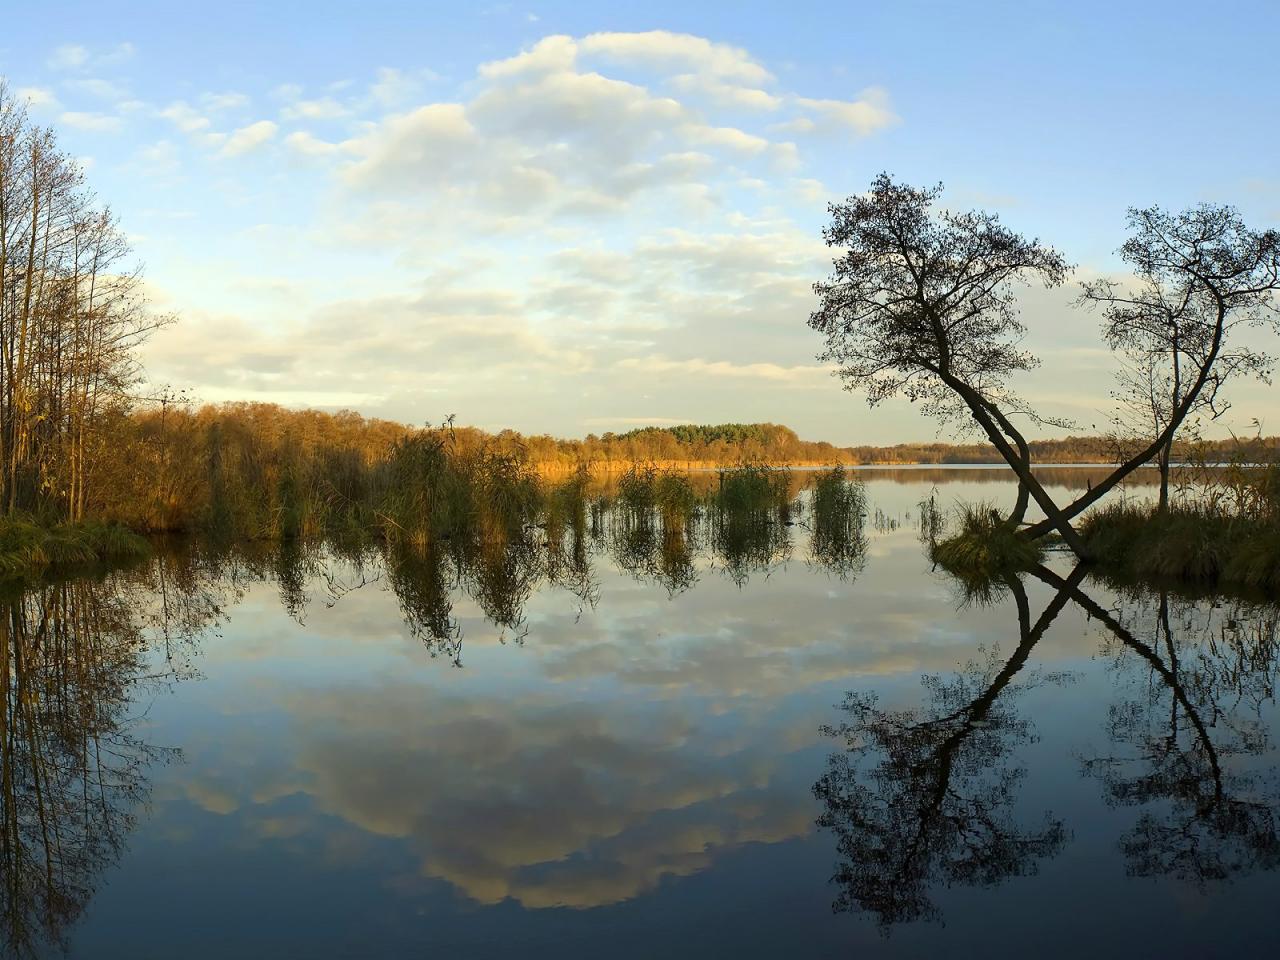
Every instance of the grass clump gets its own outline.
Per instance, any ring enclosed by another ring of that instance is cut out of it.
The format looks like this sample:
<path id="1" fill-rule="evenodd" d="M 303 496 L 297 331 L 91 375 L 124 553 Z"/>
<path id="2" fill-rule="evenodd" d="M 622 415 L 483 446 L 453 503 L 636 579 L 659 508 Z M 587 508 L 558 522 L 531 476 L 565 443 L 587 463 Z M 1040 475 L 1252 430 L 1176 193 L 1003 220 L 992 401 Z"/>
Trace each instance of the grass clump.
<path id="1" fill-rule="evenodd" d="M 811 556 L 816 563 L 845 580 L 861 571 L 865 558 L 867 544 L 863 529 L 867 511 L 864 486 L 860 480 L 849 476 L 841 466 L 819 473 L 812 480 Z"/>
<path id="2" fill-rule="evenodd" d="M 799 509 L 799 503 L 791 498 L 789 471 L 756 464 L 745 464 L 719 472 L 717 486 L 707 499 L 707 535 L 709 544 L 734 582 L 742 586 L 752 571 L 769 569 L 773 564 L 784 561 L 790 556 L 792 513 Z"/>
<path id="3" fill-rule="evenodd" d="M 764 513 L 773 509 L 787 511 L 790 506 L 790 476 L 788 470 L 771 468 L 760 464 L 743 464 L 735 467 L 719 471 L 717 488 L 712 495 L 712 506 L 725 513 L 736 516 Z"/>
<path id="4" fill-rule="evenodd" d="M 699 501 L 687 476 L 671 470 L 661 470 L 651 464 L 632 465 L 618 479 L 616 491 L 617 504 L 637 519 L 646 519 L 656 513 L 664 527 L 671 528 L 687 524 L 694 517 Z"/>
<path id="5" fill-rule="evenodd" d="M 75 564 L 138 559 L 149 554 L 150 546 L 147 540 L 120 525 L 94 521 L 44 525 L 29 517 L 19 516 L 0 519 L 0 579 L 37 575 L 48 568 Z"/>
<path id="6" fill-rule="evenodd" d="M 1217 511 L 1203 506 L 1177 506 L 1162 514 L 1149 507 L 1130 503 L 1119 503 L 1092 512 L 1081 525 L 1080 533 L 1100 570 L 1121 579 L 1162 580 L 1207 586 L 1223 583 L 1275 592 L 1280 589 L 1280 520 Z"/>
<path id="7" fill-rule="evenodd" d="M 928 544 L 931 560 L 970 586 L 995 582 L 1042 562 L 1045 548 L 1042 543 L 1028 539 L 1004 519 L 993 505 L 986 503 L 960 506 L 956 519 L 957 533 L 942 539 L 936 539 L 941 525 L 933 521 L 931 529 L 933 537 Z"/>

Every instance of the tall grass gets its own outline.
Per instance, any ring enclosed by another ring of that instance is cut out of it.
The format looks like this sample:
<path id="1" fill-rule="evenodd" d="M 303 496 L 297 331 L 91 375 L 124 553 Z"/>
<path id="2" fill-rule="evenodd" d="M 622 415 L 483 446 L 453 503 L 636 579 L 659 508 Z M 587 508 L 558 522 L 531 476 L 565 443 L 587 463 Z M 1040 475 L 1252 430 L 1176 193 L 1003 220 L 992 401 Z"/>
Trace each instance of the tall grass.
<path id="1" fill-rule="evenodd" d="M 1101 571 L 1122 579 L 1155 579 L 1207 586 L 1223 583 L 1259 589 L 1271 593 L 1280 592 L 1280 521 L 1226 513 L 1202 506 L 1175 506 L 1162 516 L 1145 505 L 1118 503 L 1090 513 L 1079 530 Z"/>
<path id="2" fill-rule="evenodd" d="M 816 474 L 811 481 L 811 557 L 815 562 L 843 579 L 847 579 L 861 571 L 865 561 L 867 543 L 864 533 L 864 524 L 867 512 L 864 486 L 858 478 L 849 476 L 841 466 Z"/>
<path id="3" fill-rule="evenodd" d="M 1256 463 L 1253 455 L 1241 456 L 1221 466 L 1194 463 L 1185 469 L 1177 485 L 1172 505 L 1163 513 L 1145 504 L 1119 502 L 1091 512 L 1082 523 L 1080 532 L 1103 574 L 1122 581 L 1153 579 L 1195 589 L 1220 585 L 1259 590 L 1272 596 L 1280 592 L 1280 462 Z"/>
<path id="4" fill-rule="evenodd" d="M 928 548 L 932 560 L 962 582 L 967 588 L 980 592 L 991 584 L 1043 562 L 1045 547 L 1042 542 L 1028 539 L 1004 519 L 993 504 L 982 502 L 960 506 L 953 517 L 944 522 L 938 517 L 936 505 L 932 505 L 927 518 L 922 521 L 922 530 L 928 537 Z M 957 532 L 939 539 L 949 528 Z"/>
<path id="5" fill-rule="evenodd" d="M 44 525 L 29 517 L 19 516 L 0 519 L 0 579 L 35 575 L 50 567 L 111 561 L 119 562 L 141 558 L 150 552 L 150 545 L 145 539 L 121 526 L 93 521 L 76 524 Z"/>
<path id="6" fill-rule="evenodd" d="M 735 583 L 743 586 L 752 570 L 765 570 L 790 558 L 791 540 L 789 528 L 793 523 L 793 515 L 800 511 L 800 502 L 792 498 L 789 471 L 756 464 L 744 464 L 719 471 L 716 486 L 707 499 L 707 537 L 711 548 Z"/>

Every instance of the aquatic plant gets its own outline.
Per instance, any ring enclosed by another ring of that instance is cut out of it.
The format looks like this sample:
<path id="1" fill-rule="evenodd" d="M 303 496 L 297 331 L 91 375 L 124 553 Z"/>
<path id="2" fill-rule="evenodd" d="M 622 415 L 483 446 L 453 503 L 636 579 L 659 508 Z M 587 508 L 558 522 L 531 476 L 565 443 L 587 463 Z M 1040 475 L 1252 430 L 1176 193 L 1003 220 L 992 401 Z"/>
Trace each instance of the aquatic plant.
<path id="1" fill-rule="evenodd" d="M 1081 526 L 1081 533 L 1097 557 L 1096 566 L 1105 573 L 1124 579 L 1160 579 L 1205 585 L 1225 583 L 1271 591 L 1280 589 L 1280 521 L 1229 513 L 1199 505 L 1178 505 L 1161 514 L 1146 505 L 1121 502 L 1090 513 Z"/>
<path id="2" fill-rule="evenodd" d="M 849 476 L 841 466 L 814 475 L 811 484 L 811 535 L 810 550 L 813 561 L 843 579 L 847 579 L 859 572 L 864 564 L 867 544 L 863 529 L 867 511 L 864 485 L 858 478 Z"/>
<path id="3" fill-rule="evenodd" d="M 934 538 L 929 545 L 930 558 L 973 590 L 1030 568 L 1044 560 L 1045 544 L 1020 536 L 1017 529 L 1003 518 L 991 503 L 962 504 L 953 519 L 956 533 L 939 540 L 936 515 L 929 518 Z"/>

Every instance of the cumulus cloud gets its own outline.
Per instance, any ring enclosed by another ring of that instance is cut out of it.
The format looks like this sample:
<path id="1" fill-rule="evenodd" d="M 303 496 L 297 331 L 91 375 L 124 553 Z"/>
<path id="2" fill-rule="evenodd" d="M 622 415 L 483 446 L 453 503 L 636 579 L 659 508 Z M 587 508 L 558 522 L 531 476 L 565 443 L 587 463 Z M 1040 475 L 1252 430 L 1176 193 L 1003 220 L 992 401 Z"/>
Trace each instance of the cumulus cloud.
<path id="1" fill-rule="evenodd" d="M 584 53 L 624 63 L 639 65 L 652 69 L 679 73 L 691 70 L 728 80 L 758 85 L 771 82 L 773 78 L 770 72 L 757 62 L 743 49 L 692 35 L 655 30 L 641 33 L 598 33 L 589 35 L 582 40 L 581 47 Z"/>
<path id="2" fill-rule="evenodd" d="M 887 92 L 879 88 L 869 88 L 861 93 L 857 99 L 849 101 L 829 99 L 797 98 L 796 104 L 813 115 L 799 118 L 782 127 L 799 132 L 810 132 L 823 129 L 851 131 L 864 136 L 877 132 L 896 123 L 898 119 L 891 109 Z"/>
<path id="3" fill-rule="evenodd" d="M 713 121 L 703 108 L 715 110 L 730 102 L 764 112 L 829 109 L 749 85 L 774 82 L 771 74 L 741 49 L 687 35 L 658 31 L 641 34 L 600 33 L 580 39 L 562 35 L 548 36 L 518 54 L 481 64 L 471 99 L 454 102 L 435 102 L 391 114 L 343 139 L 322 139 L 309 130 L 294 130 L 285 138 L 290 148 L 314 158 L 338 158 L 341 183 L 389 202 L 365 208 L 372 219 L 363 236 L 392 243 L 423 234 L 422 224 L 447 218 L 474 231 L 506 232 L 559 218 L 618 217 L 641 200 L 658 198 L 687 215 L 713 212 L 723 204 L 723 192 L 744 179 L 720 161 L 759 164 L 761 177 L 792 169 L 801 162 L 794 142 L 773 142 L 765 132 Z M 282 115 L 288 119 L 306 119 L 300 89 L 279 92 L 291 104 Z M 652 83 L 633 73 L 625 78 L 608 73 L 618 67 L 649 72 Z M 683 94 L 701 100 L 697 105 L 681 101 Z M 654 88 L 667 86 L 675 96 Z"/>
<path id="4" fill-rule="evenodd" d="M 219 176 L 231 176 L 232 161 L 276 139 L 285 147 L 262 160 L 328 183 L 312 222 L 291 227 L 288 244 L 263 245 L 264 254 L 307 249 L 310 265 L 368 256 L 385 265 L 384 291 L 339 292 L 336 303 L 294 303 L 289 323 L 254 323 L 244 336 L 209 345 L 226 359 L 215 370 L 163 335 L 153 353 L 156 376 L 202 384 L 207 397 L 231 394 L 278 398 L 288 382 L 299 404 L 334 399 L 325 377 L 339 377 L 368 412 L 418 421 L 422 404 L 444 397 L 472 423 L 584 433 L 586 417 L 634 417 L 652 382 L 682 380 L 682 394 L 649 414 L 660 418 L 705 404 L 743 416 L 788 419 L 768 398 L 829 381 L 812 360 L 813 345 L 793 333 L 811 307 L 810 284 L 830 263 L 813 224 L 795 224 L 784 211 L 819 199 L 825 188 L 802 175 L 806 152 L 778 132 L 799 121 L 866 136 L 888 124 L 888 98 L 873 90 L 852 101 L 818 100 L 785 89 L 769 69 L 740 47 L 686 34 L 652 31 L 545 37 L 525 49 L 477 66 L 474 78 L 447 99 L 421 96 L 439 82 L 426 71 L 383 69 L 369 81 L 275 88 L 278 117 L 220 133 L 213 118 L 248 105 L 237 94 L 210 94 L 172 103 L 156 113 L 222 161 Z M 461 310 L 455 286 L 490 295 L 482 312 Z M 456 267 L 460 274 L 425 296 L 419 280 Z M 523 394 L 516 409 L 492 395 L 517 381 Z M 307 357 L 287 370 L 272 370 L 272 357 Z M 173 146 L 163 141 L 155 147 L 155 164 L 172 160 Z M 311 286 L 332 291 L 339 267 Z"/>

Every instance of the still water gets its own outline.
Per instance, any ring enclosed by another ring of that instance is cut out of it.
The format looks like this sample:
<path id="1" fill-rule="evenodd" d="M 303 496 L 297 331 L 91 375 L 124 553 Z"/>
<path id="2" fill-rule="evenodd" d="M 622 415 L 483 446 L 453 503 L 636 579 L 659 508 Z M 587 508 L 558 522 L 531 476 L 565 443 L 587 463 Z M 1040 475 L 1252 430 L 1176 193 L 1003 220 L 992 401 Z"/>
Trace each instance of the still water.
<path id="1" fill-rule="evenodd" d="M 815 550 L 801 510 L 761 542 L 663 544 L 597 515 L 588 534 L 549 560 L 506 555 L 461 573 L 446 559 L 393 562 L 331 549 L 166 552 L 142 568 L 4 594 L 4 694 L 3 941 L 10 954 L 97 958 L 519 956 L 1232 956 L 1268 954 L 1278 945 L 1277 608 L 1255 599 L 1189 600 L 1157 592 L 1121 593 L 1074 572 L 1065 557 L 980 603 L 927 563 L 918 538 L 918 503 L 936 489 L 940 502 L 1012 499 L 1004 474 L 994 470 L 865 471 L 869 517 L 856 551 Z M 1056 488 L 1083 486 L 1086 472 L 1045 474 Z"/>

